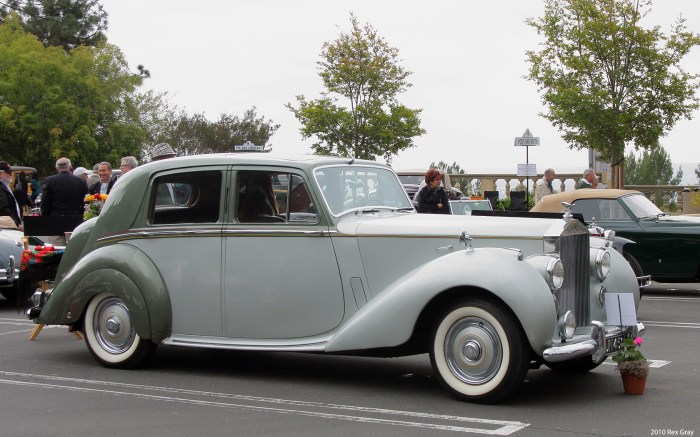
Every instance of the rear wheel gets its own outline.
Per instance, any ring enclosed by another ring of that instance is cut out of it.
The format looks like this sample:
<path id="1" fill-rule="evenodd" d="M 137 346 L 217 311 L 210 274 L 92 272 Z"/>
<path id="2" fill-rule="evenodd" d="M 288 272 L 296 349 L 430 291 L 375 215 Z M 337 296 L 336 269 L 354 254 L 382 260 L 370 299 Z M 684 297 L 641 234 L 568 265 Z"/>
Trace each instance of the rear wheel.
<path id="1" fill-rule="evenodd" d="M 129 310 L 123 300 L 109 293 L 100 293 L 92 299 L 88 305 L 85 315 L 83 328 L 85 341 L 92 355 L 105 367 L 126 369 L 138 367 L 148 359 L 156 349 L 156 345 L 150 341 L 141 339 L 136 332 Z"/>
<path id="2" fill-rule="evenodd" d="M 521 328 L 512 315 L 496 304 L 480 300 L 465 300 L 457 303 L 447 309 L 440 317 L 435 325 L 431 339 L 430 352 L 431 364 L 441 384 L 459 398 L 473 402 L 486 403 L 496 402 L 513 393 L 522 383 L 529 367 L 529 347 Z"/>

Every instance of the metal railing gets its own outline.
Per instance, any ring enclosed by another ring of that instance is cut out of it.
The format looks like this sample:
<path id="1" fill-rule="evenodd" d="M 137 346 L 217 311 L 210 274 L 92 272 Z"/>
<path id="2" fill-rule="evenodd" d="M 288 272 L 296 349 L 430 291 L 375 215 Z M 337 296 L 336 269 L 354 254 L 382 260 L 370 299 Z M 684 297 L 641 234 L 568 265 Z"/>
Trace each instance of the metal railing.
<path id="1" fill-rule="evenodd" d="M 485 174 L 468 174 L 464 175 L 454 174 L 448 175 L 452 186 L 459 189 L 466 195 L 470 195 L 477 191 L 482 195 L 486 191 L 499 191 L 499 199 L 510 198 L 510 191 L 523 191 L 528 187 L 532 196 L 534 196 L 534 188 L 537 180 L 541 179 L 544 175 L 528 178 L 511 173 L 489 173 Z M 696 185 L 626 185 L 625 189 L 640 191 L 661 208 L 665 210 L 674 210 L 685 213 L 700 213 L 700 186 Z M 573 190 L 576 184 L 581 178 L 581 174 L 562 173 L 556 175 L 554 182 L 555 192 L 561 192 Z M 675 207 L 670 206 L 675 202 Z"/>

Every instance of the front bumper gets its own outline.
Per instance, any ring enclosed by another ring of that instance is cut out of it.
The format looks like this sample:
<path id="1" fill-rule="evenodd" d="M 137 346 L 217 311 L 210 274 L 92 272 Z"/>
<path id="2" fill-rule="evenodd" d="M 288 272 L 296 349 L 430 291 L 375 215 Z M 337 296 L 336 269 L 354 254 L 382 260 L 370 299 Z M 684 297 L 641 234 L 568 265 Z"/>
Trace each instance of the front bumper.
<path id="1" fill-rule="evenodd" d="M 610 327 L 606 328 L 601 322 L 593 321 L 591 324 L 591 331 L 590 338 L 578 339 L 575 337 L 571 340 L 565 343 L 556 344 L 546 349 L 543 353 L 543 359 L 547 362 L 561 362 L 587 356 L 591 356 L 593 361 L 597 362 L 601 362 L 609 355 L 615 352 L 619 349 L 621 343 L 624 338 L 635 336 L 643 336 L 645 331 L 644 323 L 638 322 L 636 326 L 622 327 Z"/>

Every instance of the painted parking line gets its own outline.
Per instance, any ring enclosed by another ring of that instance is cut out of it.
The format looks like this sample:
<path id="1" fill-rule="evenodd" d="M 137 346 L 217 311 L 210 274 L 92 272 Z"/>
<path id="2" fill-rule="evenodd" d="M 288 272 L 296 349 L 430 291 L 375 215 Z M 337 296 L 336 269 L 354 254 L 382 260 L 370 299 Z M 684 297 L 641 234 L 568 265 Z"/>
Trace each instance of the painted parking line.
<path id="1" fill-rule="evenodd" d="M 700 329 L 700 323 L 694 322 L 684 322 L 662 321 L 642 321 L 645 326 L 656 327 L 684 328 L 695 329 Z"/>
<path id="2" fill-rule="evenodd" d="M 665 366 L 672 363 L 670 362 L 672 361 L 660 360 L 655 360 L 647 359 L 648 363 L 651 368 L 660 368 Z M 609 359 L 605 361 L 601 364 L 610 365 L 614 365 L 618 364 L 614 362 L 610 359 Z"/>
<path id="3" fill-rule="evenodd" d="M 697 297 L 673 297 L 651 296 L 644 296 L 643 302 L 674 301 L 689 301 L 696 302 L 700 303 L 700 299 Z"/>
<path id="4" fill-rule="evenodd" d="M 0 384 L 14 385 L 44 389 L 63 390 L 121 396 L 130 396 L 136 398 L 222 408 L 246 409 L 268 413 L 288 414 L 301 416 L 393 426 L 413 427 L 422 429 L 491 435 L 510 435 L 527 427 L 529 423 L 485 419 L 407 411 L 282 399 L 183 389 L 61 377 L 13 372 L 0 371 L 0 375 L 13 379 L 0 379 Z"/>

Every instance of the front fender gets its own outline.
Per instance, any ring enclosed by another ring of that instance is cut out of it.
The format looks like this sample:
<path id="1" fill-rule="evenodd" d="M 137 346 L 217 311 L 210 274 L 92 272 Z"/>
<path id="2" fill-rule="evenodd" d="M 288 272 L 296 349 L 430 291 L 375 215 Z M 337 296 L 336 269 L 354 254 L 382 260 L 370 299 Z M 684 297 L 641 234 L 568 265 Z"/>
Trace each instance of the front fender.
<path id="1" fill-rule="evenodd" d="M 442 293 L 457 288 L 465 288 L 464 298 L 468 296 L 467 288 L 476 288 L 486 290 L 503 301 L 516 316 L 534 350 L 541 351 L 550 344 L 556 328 L 556 311 L 551 293 L 542 275 L 527 263 L 519 259 L 519 251 L 491 248 L 482 248 L 474 250 L 464 250 L 438 258 L 405 275 L 387 287 L 352 317 L 329 342 L 326 348 L 326 352 L 336 352 L 398 346 L 406 342 L 411 335 L 419 316 L 428 303 Z"/>
<path id="2" fill-rule="evenodd" d="M 93 296 L 104 291 L 112 293 L 124 301 L 132 316 L 137 333 L 140 337 L 158 342 L 169 336 L 171 331 L 172 321 L 171 307 L 166 287 L 163 280 L 155 266 L 145 254 L 134 247 L 126 244 L 116 244 L 94 250 L 85 256 L 71 269 L 66 274 L 53 291 L 37 319 L 38 323 L 53 325 L 72 325 L 80 320 L 87 304 Z"/>
<path id="3" fill-rule="evenodd" d="M 617 236 L 615 236 L 613 240 L 613 248 L 622 254 L 624 246 L 628 244 L 636 244 L 636 242 L 632 240 L 625 238 Z"/>

